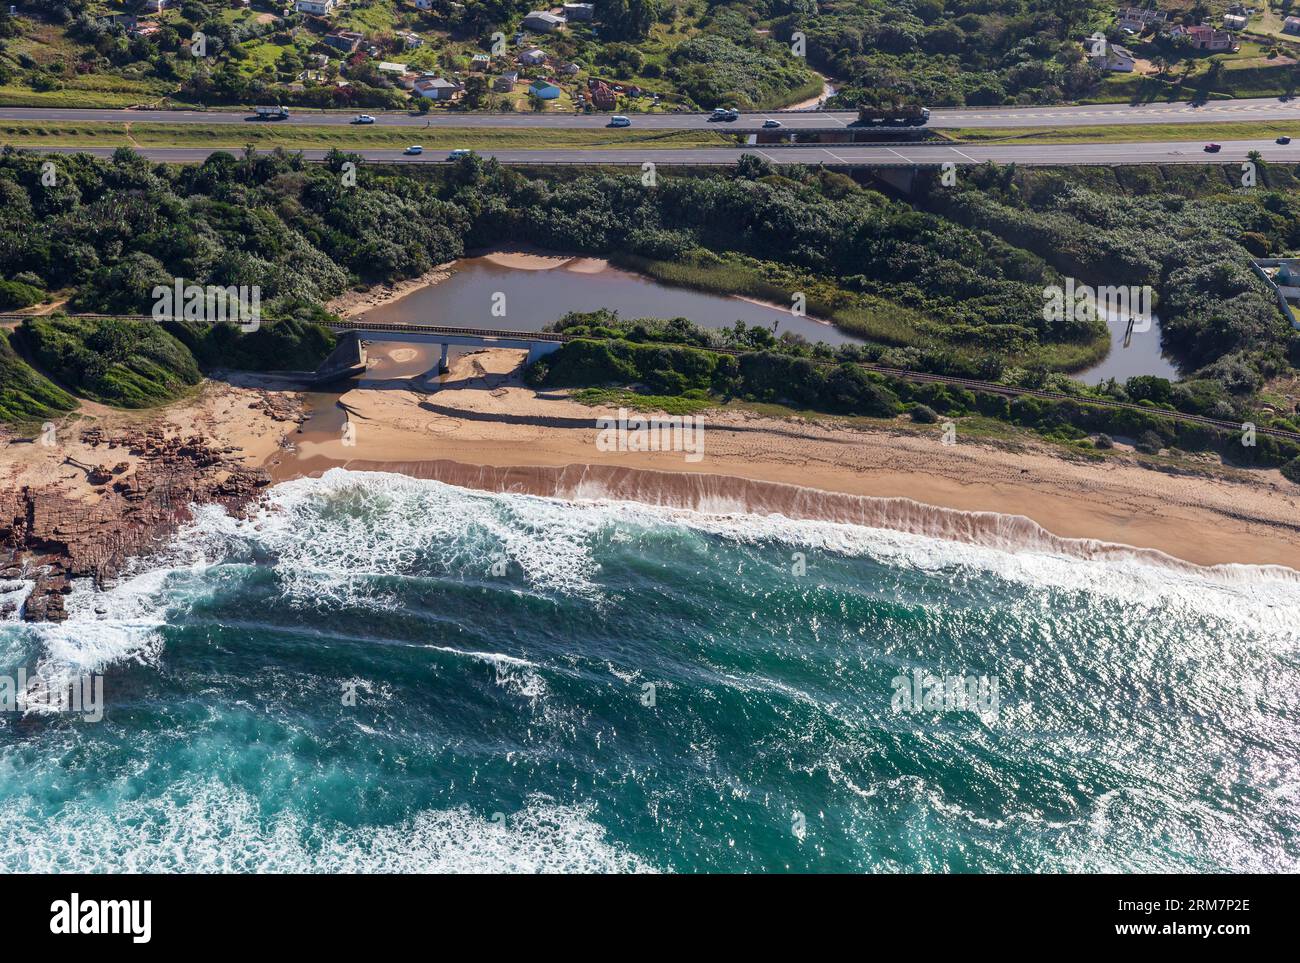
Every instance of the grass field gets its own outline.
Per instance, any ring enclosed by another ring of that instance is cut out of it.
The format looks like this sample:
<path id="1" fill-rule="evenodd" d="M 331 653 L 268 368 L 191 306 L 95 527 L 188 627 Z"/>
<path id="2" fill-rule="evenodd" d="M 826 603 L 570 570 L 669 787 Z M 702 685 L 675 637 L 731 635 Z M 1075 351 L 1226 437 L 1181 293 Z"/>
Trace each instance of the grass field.
<path id="1" fill-rule="evenodd" d="M 219 147 L 240 148 L 249 143 L 260 148 L 327 149 L 403 148 L 417 143 L 429 149 L 486 149 L 603 148 L 614 149 L 728 146 L 735 139 L 714 131 L 693 131 L 573 129 L 369 127 L 353 126 L 278 126 L 262 124 L 230 125 L 103 123 L 39 124 L 0 121 L 0 143 L 16 146 L 65 147 Z"/>

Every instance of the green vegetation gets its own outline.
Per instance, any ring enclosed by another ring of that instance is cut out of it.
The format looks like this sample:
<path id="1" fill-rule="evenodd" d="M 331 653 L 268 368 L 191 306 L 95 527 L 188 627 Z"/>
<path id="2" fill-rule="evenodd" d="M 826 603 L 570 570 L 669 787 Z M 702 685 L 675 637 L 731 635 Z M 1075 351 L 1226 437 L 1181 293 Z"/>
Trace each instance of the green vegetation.
<path id="1" fill-rule="evenodd" d="M 728 146 L 736 142 L 720 131 L 707 130 L 486 128 L 363 126 L 279 126 L 272 124 L 129 124 L 96 122 L 44 124 L 0 121 L 0 139 L 13 146 L 58 147 L 196 147 L 239 149 L 249 145 L 263 149 L 400 149 L 417 142 L 428 150 L 567 149 L 571 148 L 618 149 Z"/>
<path id="2" fill-rule="evenodd" d="M 18 336 L 41 367 L 78 394 L 93 400 L 128 408 L 148 407 L 177 399 L 201 381 L 200 371 L 186 348 L 152 322 L 77 319 L 58 315 L 24 320 Z"/>
<path id="3" fill-rule="evenodd" d="M 1087 453 L 1112 447 L 1111 434 L 1135 440 L 1138 451 L 1155 456 L 1164 448 L 1215 452 L 1238 465 L 1282 467 L 1290 478 L 1300 464 L 1300 443 L 1259 435 L 1256 447 L 1241 446 L 1237 431 L 1223 431 L 1157 414 L 1173 400 L 1187 401 L 1167 380 L 1145 376 L 1093 390 L 1074 385 L 1075 399 L 1051 400 L 1025 396 L 1010 399 L 1000 394 L 886 376 L 859 366 L 871 358 L 871 351 L 852 344 L 833 349 L 774 338 L 767 329 L 738 326 L 722 331 L 699 329 L 684 318 L 622 320 L 609 311 L 567 315 L 554 328 L 586 338 L 567 342 L 560 350 L 535 363 L 526 374 L 531 383 L 540 387 L 586 386 L 579 397 L 593 403 L 623 403 L 629 392 L 643 394 L 644 405 L 671 411 L 674 399 L 704 405 L 710 397 L 721 403 L 737 398 L 755 404 L 888 419 L 907 412 L 916 423 L 931 424 L 939 419 L 987 419 L 1032 430 L 1049 439 Z M 1151 412 L 1108 408 L 1092 402 L 1115 398 L 1149 404 Z"/>
<path id="4" fill-rule="evenodd" d="M 1174 124 L 1112 125 L 1045 128 L 978 128 L 944 129 L 942 134 L 964 143 L 1033 144 L 1086 143 L 1124 143 L 1136 141 L 1216 141 L 1272 139 L 1284 134 L 1300 140 L 1300 124 L 1289 121 L 1273 122 L 1225 122 Z M 1281 160 L 1289 148 L 1279 145 L 1276 149 Z"/>
<path id="5" fill-rule="evenodd" d="M 36 423 L 65 414 L 76 407 L 76 400 L 37 372 L 17 355 L 11 345 L 8 333 L 0 330 L 0 421 L 21 425 Z"/>

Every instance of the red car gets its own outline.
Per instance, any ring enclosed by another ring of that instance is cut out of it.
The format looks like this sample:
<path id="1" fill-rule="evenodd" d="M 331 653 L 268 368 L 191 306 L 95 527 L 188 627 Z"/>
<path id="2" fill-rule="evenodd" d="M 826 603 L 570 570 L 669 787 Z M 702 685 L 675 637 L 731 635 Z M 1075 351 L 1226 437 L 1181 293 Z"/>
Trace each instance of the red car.
<path id="1" fill-rule="evenodd" d="M 1221 145 L 1216 143 L 1209 143 L 1204 146 L 1204 151 L 1213 153 L 1221 151 Z"/>

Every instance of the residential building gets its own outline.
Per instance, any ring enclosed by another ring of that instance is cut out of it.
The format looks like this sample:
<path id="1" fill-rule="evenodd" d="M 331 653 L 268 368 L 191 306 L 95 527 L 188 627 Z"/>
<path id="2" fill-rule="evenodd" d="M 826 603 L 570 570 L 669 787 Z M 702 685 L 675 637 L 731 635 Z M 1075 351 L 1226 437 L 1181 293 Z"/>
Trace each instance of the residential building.
<path id="1" fill-rule="evenodd" d="M 1182 26 L 1175 27 L 1170 33 L 1175 37 L 1183 36 L 1190 39 L 1192 45 L 1195 49 L 1209 51 L 1231 51 L 1234 46 L 1232 34 L 1226 30 L 1221 30 L 1210 25 L 1203 24 L 1188 27 Z"/>
<path id="2" fill-rule="evenodd" d="M 509 71 L 495 78 L 493 82 L 493 89 L 499 92 L 511 92 L 518 81 L 519 75 L 517 71 Z"/>
<path id="3" fill-rule="evenodd" d="M 537 48 L 533 48 L 518 55 L 517 59 L 518 63 L 527 66 L 534 66 L 544 64 L 547 59 L 547 54 L 543 51 Z"/>
<path id="4" fill-rule="evenodd" d="M 381 61 L 377 66 L 378 71 L 390 74 L 401 75 L 408 72 L 408 65 L 394 62 Z"/>
<path id="5" fill-rule="evenodd" d="M 565 18 L 568 22 L 573 22 L 592 21 L 594 18 L 594 5 L 591 3 L 566 3 L 562 5 Z"/>
<path id="6" fill-rule="evenodd" d="M 1242 30 L 1248 25 L 1249 19 L 1246 15 L 1236 14 L 1224 14 L 1223 21 L 1224 28 L 1235 30 Z"/>
<path id="7" fill-rule="evenodd" d="M 1095 66 L 1101 69 L 1116 72 L 1133 72 L 1135 68 L 1135 56 L 1124 47 L 1105 41 L 1100 52 L 1090 54 L 1090 58 Z"/>
<path id="8" fill-rule="evenodd" d="M 592 77 L 588 82 L 589 97 L 594 108 L 601 110 L 613 110 L 617 105 L 617 95 L 606 83 Z"/>
<path id="9" fill-rule="evenodd" d="M 401 35 L 407 50 L 418 48 L 424 44 L 423 39 L 417 34 L 412 32 Z"/>
<path id="10" fill-rule="evenodd" d="M 557 68 L 558 72 L 567 76 L 573 76 L 579 73 L 581 69 L 579 65 L 575 63 L 566 63 L 561 65 Z"/>
<path id="11" fill-rule="evenodd" d="M 522 22 L 523 29 L 544 33 L 550 33 L 563 28 L 565 24 L 565 19 L 547 11 L 532 11 L 525 16 Z"/>
<path id="12" fill-rule="evenodd" d="M 534 81 L 529 88 L 529 92 L 543 100 L 553 100 L 559 98 L 562 92 L 559 87 L 548 81 L 538 79 Z"/>
<path id="13" fill-rule="evenodd" d="M 1152 8 L 1129 8 L 1117 9 L 1117 26 L 1121 29 L 1139 33 L 1148 26 L 1158 28 L 1167 23 L 1168 14 Z"/>
<path id="14" fill-rule="evenodd" d="M 451 100 L 462 90 L 461 85 L 453 81 L 438 77 L 440 78 L 423 78 L 414 82 L 413 91 L 423 97 L 434 100 Z"/>
<path id="15" fill-rule="evenodd" d="M 297 0 L 294 8 L 297 12 L 320 16 L 332 16 L 336 9 L 336 0 Z"/>
<path id="16" fill-rule="evenodd" d="M 364 35 L 358 32 L 338 29 L 327 34 L 322 38 L 322 42 L 346 54 L 352 54 L 364 39 Z"/>
<path id="17" fill-rule="evenodd" d="M 491 59 L 488 54 L 481 53 L 471 56 L 470 66 L 471 70 L 478 72 L 486 72 L 490 69 Z"/>

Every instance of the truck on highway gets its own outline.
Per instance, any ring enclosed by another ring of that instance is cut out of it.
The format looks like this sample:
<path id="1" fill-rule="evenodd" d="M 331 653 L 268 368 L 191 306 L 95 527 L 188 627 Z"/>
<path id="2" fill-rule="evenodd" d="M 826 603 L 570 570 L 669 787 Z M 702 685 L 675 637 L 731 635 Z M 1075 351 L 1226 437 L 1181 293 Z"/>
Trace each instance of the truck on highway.
<path id="1" fill-rule="evenodd" d="M 859 122 L 864 124 L 907 125 L 918 126 L 926 124 L 930 116 L 930 110 L 918 103 L 897 102 L 890 104 L 863 104 L 859 106 Z"/>
<path id="2" fill-rule="evenodd" d="M 283 106 L 255 106 L 255 116 L 260 120 L 277 120 L 286 119 L 290 116 L 288 108 Z"/>

